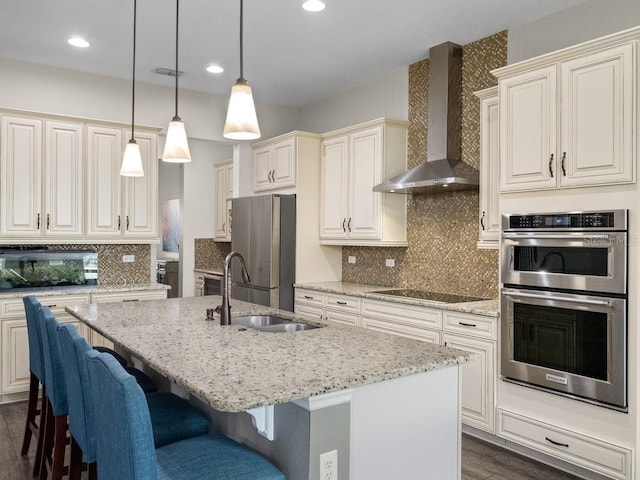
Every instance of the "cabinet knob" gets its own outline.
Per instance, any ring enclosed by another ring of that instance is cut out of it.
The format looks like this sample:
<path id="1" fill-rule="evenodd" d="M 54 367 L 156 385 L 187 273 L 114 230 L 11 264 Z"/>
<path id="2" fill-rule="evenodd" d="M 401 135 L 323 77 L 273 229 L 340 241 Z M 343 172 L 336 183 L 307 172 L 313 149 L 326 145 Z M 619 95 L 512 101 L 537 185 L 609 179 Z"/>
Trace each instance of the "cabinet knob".
<path id="1" fill-rule="evenodd" d="M 548 165 L 549 170 L 551 178 L 555 177 L 554 176 L 552 165 L 554 157 L 554 156 L 553 152 L 550 157 L 550 159 Z"/>

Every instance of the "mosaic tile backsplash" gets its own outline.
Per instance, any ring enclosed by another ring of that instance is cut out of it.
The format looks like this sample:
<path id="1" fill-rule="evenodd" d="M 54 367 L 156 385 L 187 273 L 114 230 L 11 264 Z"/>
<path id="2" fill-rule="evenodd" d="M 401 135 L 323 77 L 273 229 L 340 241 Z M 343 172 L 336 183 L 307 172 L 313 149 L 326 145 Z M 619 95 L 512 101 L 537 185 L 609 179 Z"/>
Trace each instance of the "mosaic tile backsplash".
<path id="1" fill-rule="evenodd" d="M 478 191 L 463 191 L 440 194 L 407 196 L 407 224 L 408 248 L 343 247 L 343 281 L 411 288 L 489 298 L 496 298 L 498 290 L 498 252 L 494 250 L 482 250 L 475 248 L 478 237 Z M 497 81 L 489 71 L 507 64 L 507 31 L 497 34 L 463 46 L 462 75 L 462 160 L 478 169 L 480 152 L 479 103 L 473 92 L 496 85 Z M 429 73 L 429 59 L 409 65 L 409 103 L 408 168 L 415 166 L 426 160 L 427 144 L 427 93 Z M 385 266 L 386 258 L 395 258 L 396 265 L 393 269 Z M 356 256 L 356 264 L 348 264 L 348 256 Z"/>
<path id="2" fill-rule="evenodd" d="M 199 269 L 217 269 L 222 270 L 225 257 L 231 252 L 231 242 L 216 242 L 211 238 L 196 238 L 194 241 L 194 247 L 195 263 L 194 268 Z"/>

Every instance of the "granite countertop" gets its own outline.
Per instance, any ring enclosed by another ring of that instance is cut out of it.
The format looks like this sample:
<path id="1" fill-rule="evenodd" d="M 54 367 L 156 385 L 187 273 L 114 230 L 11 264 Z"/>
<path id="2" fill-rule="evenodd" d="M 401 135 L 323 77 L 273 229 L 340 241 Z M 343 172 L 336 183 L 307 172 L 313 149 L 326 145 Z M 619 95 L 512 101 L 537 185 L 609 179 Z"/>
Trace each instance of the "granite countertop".
<path id="1" fill-rule="evenodd" d="M 445 310 L 456 311 L 497 317 L 499 314 L 499 304 L 498 299 L 493 299 L 470 302 L 454 303 L 446 303 L 433 301 L 386 295 L 371 292 L 383 290 L 396 290 L 400 287 L 388 287 L 335 281 L 337 282 L 323 282 L 295 284 L 295 288 L 301 288 L 329 293 L 334 293 L 386 301 L 405 304 L 437 308 Z"/>
<path id="2" fill-rule="evenodd" d="M 219 315 L 212 321 L 205 321 L 206 310 L 222 303 L 219 295 L 151 301 L 66 307 L 66 311 L 142 360 L 152 368 L 219 411 L 238 412 L 261 406 L 282 403 L 464 363 L 476 358 L 475 354 L 460 350 L 346 325 L 306 321 L 291 313 L 231 299 L 232 316 L 273 313 L 305 323 L 321 324 L 325 327 L 292 333 L 270 333 L 234 326 L 219 326 Z"/>
<path id="3" fill-rule="evenodd" d="M 140 283 L 120 285 L 79 286 L 75 286 L 47 289 L 48 288 L 36 289 L 16 289 L 15 291 L 9 290 L 0 293 L 0 299 L 21 298 L 26 295 L 35 295 L 40 297 L 66 295 L 100 293 L 111 293 L 137 291 L 166 290 L 171 289 L 168 285 L 152 282 L 148 283 Z"/>

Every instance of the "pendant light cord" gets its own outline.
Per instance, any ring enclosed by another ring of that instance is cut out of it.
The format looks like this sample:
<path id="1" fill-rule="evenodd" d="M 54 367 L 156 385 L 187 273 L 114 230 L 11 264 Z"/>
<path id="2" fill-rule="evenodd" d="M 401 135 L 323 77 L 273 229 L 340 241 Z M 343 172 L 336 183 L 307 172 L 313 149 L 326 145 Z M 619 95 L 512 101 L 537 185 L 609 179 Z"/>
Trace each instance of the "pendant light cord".
<path id="1" fill-rule="evenodd" d="M 179 39 L 179 0 L 176 0 L 176 36 L 175 45 L 176 43 L 175 60 L 175 115 L 174 120 L 179 120 L 178 111 L 178 86 L 179 72 L 178 61 Z"/>
<path id="2" fill-rule="evenodd" d="M 239 43 L 240 47 L 240 80 L 244 80 L 243 71 L 243 0 L 240 0 L 240 41 Z"/>
<path id="3" fill-rule="evenodd" d="M 135 72 L 136 44 L 136 39 L 137 7 L 137 0 L 134 0 L 133 31 L 133 63 L 132 86 L 132 116 L 131 137 L 131 141 L 135 143 L 134 132 L 134 125 L 135 103 Z"/>

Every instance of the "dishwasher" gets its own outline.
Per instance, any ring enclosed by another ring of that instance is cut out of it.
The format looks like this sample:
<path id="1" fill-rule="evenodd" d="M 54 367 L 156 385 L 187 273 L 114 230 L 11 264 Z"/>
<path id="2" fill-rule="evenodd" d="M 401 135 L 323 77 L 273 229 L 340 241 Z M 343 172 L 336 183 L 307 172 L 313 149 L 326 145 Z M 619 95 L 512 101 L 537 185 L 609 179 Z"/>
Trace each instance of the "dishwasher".
<path id="1" fill-rule="evenodd" d="M 194 294 L 195 296 L 216 295 L 220 295 L 222 281 L 223 275 L 210 272 L 204 273 L 202 272 L 195 272 L 195 283 Z"/>

